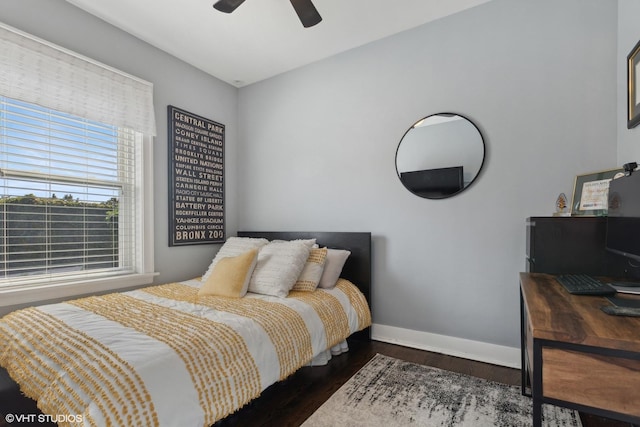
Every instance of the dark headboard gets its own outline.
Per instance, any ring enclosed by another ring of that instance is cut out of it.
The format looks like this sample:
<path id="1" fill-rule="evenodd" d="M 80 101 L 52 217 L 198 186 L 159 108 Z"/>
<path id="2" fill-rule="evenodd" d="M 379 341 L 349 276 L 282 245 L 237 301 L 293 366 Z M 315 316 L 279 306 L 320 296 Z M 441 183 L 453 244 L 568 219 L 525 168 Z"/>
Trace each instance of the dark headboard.
<path id="1" fill-rule="evenodd" d="M 351 254 L 347 260 L 340 276 L 350 281 L 359 288 L 364 295 L 371 308 L 371 271 L 372 267 L 371 258 L 371 232 L 296 232 L 284 231 L 280 232 L 238 231 L 238 237 L 258 237 L 265 238 L 269 240 L 282 240 L 307 239 L 316 238 L 318 246 L 339 249 L 345 249 L 351 251 Z M 370 327 L 356 334 L 358 338 L 370 339 Z"/>

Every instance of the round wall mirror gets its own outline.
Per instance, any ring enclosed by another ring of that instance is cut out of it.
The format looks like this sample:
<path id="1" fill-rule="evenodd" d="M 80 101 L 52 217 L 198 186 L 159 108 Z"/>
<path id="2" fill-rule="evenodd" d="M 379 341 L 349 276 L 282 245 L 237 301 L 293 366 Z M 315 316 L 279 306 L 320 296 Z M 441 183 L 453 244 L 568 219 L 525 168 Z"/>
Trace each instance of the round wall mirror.
<path id="1" fill-rule="evenodd" d="M 403 136 L 396 151 L 396 167 L 399 179 L 408 190 L 421 197 L 431 199 L 440 199 L 450 197 L 460 193 L 472 184 L 481 171 L 485 156 L 485 144 L 482 136 L 475 124 L 465 117 L 455 113 L 439 113 L 421 119 L 409 128 Z"/>

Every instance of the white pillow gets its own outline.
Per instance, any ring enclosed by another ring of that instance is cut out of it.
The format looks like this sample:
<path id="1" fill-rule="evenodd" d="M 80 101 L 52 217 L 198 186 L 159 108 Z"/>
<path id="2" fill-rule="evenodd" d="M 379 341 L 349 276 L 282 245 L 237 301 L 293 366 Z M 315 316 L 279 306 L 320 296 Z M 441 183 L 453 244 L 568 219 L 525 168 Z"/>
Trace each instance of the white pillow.
<path id="1" fill-rule="evenodd" d="M 240 255 L 252 249 L 262 247 L 268 243 L 268 239 L 258 238 L 236 237 L 229 237 L 220 249 L 210 264 L 207 270 L 201 279 L 203 283 L 207 281 L 213 269 L 220 259 L 227 257 L 232 257 Z"/>
<path id="2" fill-rule="evenodd" d="M 272 242 L 260 248 L 258 256 L 258 260 L 249 284 L 249 292 L 280 297 L 285 298 L 294 285 L 302 270 L 309 255 L 310 249 L 305 243 L 294 241 Z"/>
<path id="3" fill-rule="evenodd" d="M 290 241 L 299 242 L 303 243 L 310 248 L 319 247 L 316 243 L 316 239 L 314 238 L 312 239 L 302 239 L 288 240 Z M 276 239 L 271 242 L 276 242 L 278 243 L 283 242 L 287 242 L 287 240 L 280 240 Z"/>
<path id="4" fill-rule="evenodd" d="M 318 287 L 320 288 L 329 289 L 335 286 L 339 278 L 345 263 L 351 252 L 347 250 L 329 249 L 328 250 L 323 272 Z"/>

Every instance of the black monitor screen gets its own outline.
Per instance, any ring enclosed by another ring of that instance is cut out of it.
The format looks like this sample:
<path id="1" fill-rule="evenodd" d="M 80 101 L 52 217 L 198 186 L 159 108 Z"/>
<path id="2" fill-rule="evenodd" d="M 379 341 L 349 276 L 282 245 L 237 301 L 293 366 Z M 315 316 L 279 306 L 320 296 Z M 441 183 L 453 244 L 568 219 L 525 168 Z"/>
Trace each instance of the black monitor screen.
<path id="1" fill-rule="evenodd" d="M 640 172 L 610 181 L 609 192 L 609 202 L 607 224 L 606 249 L 612 252 L 635 260 L 640 261 Z"/>
<path id="2" fill-rule="evenodd" d="M 405 187 L 414 193 L 421 196 L 432 198 L 439 198 L 454 194 L 463 188 L 463 166 L 452 167 L 404 172 L 400 173 L 400 178 Z"/>

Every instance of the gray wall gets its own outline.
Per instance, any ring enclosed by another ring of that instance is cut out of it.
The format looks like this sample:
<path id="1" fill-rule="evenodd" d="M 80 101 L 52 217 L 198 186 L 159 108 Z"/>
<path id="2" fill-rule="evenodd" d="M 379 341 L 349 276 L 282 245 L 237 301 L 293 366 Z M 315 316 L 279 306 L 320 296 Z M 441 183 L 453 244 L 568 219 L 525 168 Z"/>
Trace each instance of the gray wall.
<path id="1" fill-rule="evenodd" d="M 154 83 L 154 102 L 158 135 L 155 139 L 154 156 L 155 269 L 160 275 L 155 279 L 156 283 L 161 283 L 190 278 L 203 274 L 210 261 L 220 245 L 202 245 L 168 248 L 168 238 L 167 105 L 173 105 L 226 125 L 225 145 L 226 209 L 227 230 L 234 235 L 237 229 L 237 178 L 236 174 L 237 152 L 237 89 L 189 65 L 90 15 L 62 0 L 2 0 L 0 21 L 19 29 Z M 167 29 L 168 35 L 175 29 Z"/>
<path id="2" fill-rule="evenodd" d="M 640 2 L 636 0 L 619 0 L 618 19 L 618 48 L 617 53 L 618 75 L 617 73 L 618 85 L 617 95 L 618 103 L 617 127 L 618 135 L 618 165 L 622 165 L 626 163 L 634 161 L 640 163 L 640 125 L 632 129 L 627 129 L 626 121 L 627 113 L 627 56 L 640 39 L 640 27 L 637 19 L 640 15 Z"/>
<path id="3" fill-rule="evenodd" d="M 496 0 L 466 11 L 241 89 L 239 101 L 239 227 L 245 229 L 333 230 L 372 231 L 374 236 L 373 319 L 378 324 L 514 347 L 519 346 L 518 272 L 524 269 L 525 217 L 551 214 L 560 191 L 571 197 L 575 174 L 616 167 L 616 66 L 617 2 L 594 0 Z M 406 129 L 422 117 L 439 112 L 457 112 L 476 122 L 487 142 L 487 159 L 483 173 L 469 190 L 449 200 L 424 200 L 407 192 L 397 178 L 394 161 L 396 147 Z"/>

